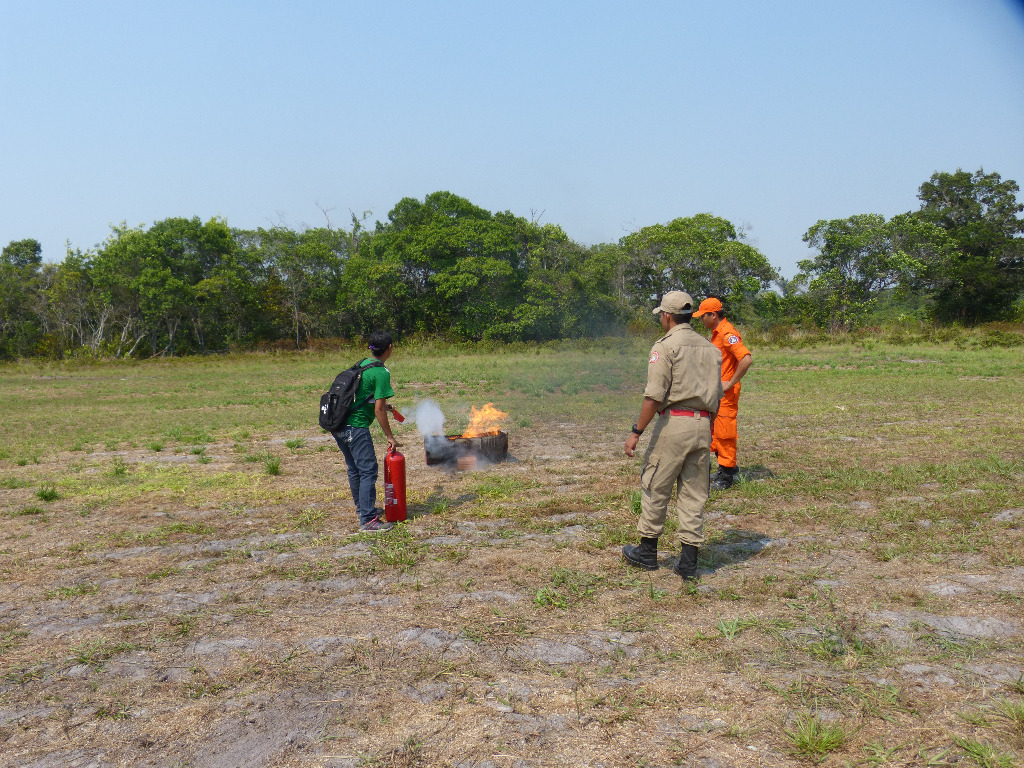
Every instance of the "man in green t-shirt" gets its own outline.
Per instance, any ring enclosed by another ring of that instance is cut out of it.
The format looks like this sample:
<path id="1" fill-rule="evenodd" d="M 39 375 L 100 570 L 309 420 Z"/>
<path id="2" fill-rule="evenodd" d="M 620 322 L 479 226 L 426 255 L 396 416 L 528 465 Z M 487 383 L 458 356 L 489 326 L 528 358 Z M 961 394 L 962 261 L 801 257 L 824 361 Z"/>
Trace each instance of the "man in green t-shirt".
<path id="1" fill-rule="evenodd" d="M 388 441 L 389 450 L 400 446 L 392 432 L 387 412 L 392 409 L 386 399 L 394 396 L 388 368 L 382 365 L 366 368 L 362 376 L 352 408 L 342 429 L 333 434 L 345 458 L 351 492 L 358 511 L 361 532 L 385 531 L 394 525 L 385 521 L 382 509 L 376 507 L 376 483 L 378 475 L 378 464 L 370 429 L 374 419 L 379 423 Z M 374 357 L 364 359 L 359 365 L 366 367 L 376 360 L 383 364 L 393 353 L 393 342 L 390 334 L 379 331 L 370 335 L 369 348 Z"/>

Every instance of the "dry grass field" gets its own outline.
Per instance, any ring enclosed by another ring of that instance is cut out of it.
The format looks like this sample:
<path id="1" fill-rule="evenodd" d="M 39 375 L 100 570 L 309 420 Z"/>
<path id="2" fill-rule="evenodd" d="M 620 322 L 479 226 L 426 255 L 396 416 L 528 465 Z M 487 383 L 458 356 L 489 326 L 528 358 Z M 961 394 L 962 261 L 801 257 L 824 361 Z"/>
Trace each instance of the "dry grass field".
<path id="1" fill-rule="evenodd" d="M 670 570 L 676 545 L 663 547 L 663 569 L 649 574 L 623 566 L 619 547 L 636 541 L 634 502 L 640 460 L 626 457 L 621 446 L 638 412 L 648 340 L 475 352 L 465 349 L 398 349 L 390 362 L 399 408 L 409 414 L 424 397 L 439 401 L 457 432 L 470 406 L 492 401 L 509 414 L 510 460 L 478 471 L 455 473 L 425 465 L 420 434 L 408 422 L 397 430 L 408 462 L 410 521 L 385 534 L 358 534 L 342 456 L 314 421 L 319 392 L 359 353 L 263 355 L 79 366 L 6 365 L 0 374 L 0 767 L 446 766 L 464 768 L 567 766 L 1015 766 L 1024 759 L 1024 437 L 1024 357 L 1018 348 L 868 343 L 803 348 L 755 348 L 740 412 L 740 461 L 746 481 L 710 500 L 700 584 L 684 585 Z"/>

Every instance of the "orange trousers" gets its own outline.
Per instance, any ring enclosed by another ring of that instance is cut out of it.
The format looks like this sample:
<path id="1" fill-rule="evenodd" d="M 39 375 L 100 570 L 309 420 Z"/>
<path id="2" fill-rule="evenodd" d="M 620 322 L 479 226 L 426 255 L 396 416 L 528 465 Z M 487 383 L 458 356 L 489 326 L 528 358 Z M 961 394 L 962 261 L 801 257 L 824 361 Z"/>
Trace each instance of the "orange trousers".
<path id="1" fill-rule="evenodd" d="M 716 454 L 719 466 L 731 467 L 737 467 L 737 422 L 740 387 L 738 383 L 729 391 L 725 393 L 720 403 L 719 410 L 714 422 L 710 451 Z"/>

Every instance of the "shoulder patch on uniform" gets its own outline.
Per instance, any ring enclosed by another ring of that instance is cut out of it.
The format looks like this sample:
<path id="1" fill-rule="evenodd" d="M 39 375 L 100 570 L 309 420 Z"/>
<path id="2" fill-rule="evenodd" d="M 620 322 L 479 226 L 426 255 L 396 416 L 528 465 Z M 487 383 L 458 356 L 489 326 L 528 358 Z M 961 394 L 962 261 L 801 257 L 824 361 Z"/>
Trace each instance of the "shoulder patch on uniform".
<path id="1" fill-rule="evenodd" d="M 727 342 L 731 345 L 737 344 L 740 340 L 738 336 L 734 334 L 735 335 L 731 335 L 727 338 Z"/>
<path id="2" fill-rule="evenodd" d="M 652 364 L 658 361 L 660 357 L 658 350 L 652 350 L 649 360 L 649 364 Z"/>

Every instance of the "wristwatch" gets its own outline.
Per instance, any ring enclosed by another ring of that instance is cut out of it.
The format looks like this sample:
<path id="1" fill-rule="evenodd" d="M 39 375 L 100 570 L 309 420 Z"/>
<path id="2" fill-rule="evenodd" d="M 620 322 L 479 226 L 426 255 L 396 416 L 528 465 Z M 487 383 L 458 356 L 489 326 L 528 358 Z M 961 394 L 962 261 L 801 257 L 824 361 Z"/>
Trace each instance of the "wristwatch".
<path id="1" fill-rule="evenodd" d="M 632 433 L 638 436 L 642 435 L 644 430 L 638 429 L 638 427 L 636 423 L 634 423 L 631 429 Z"/>

